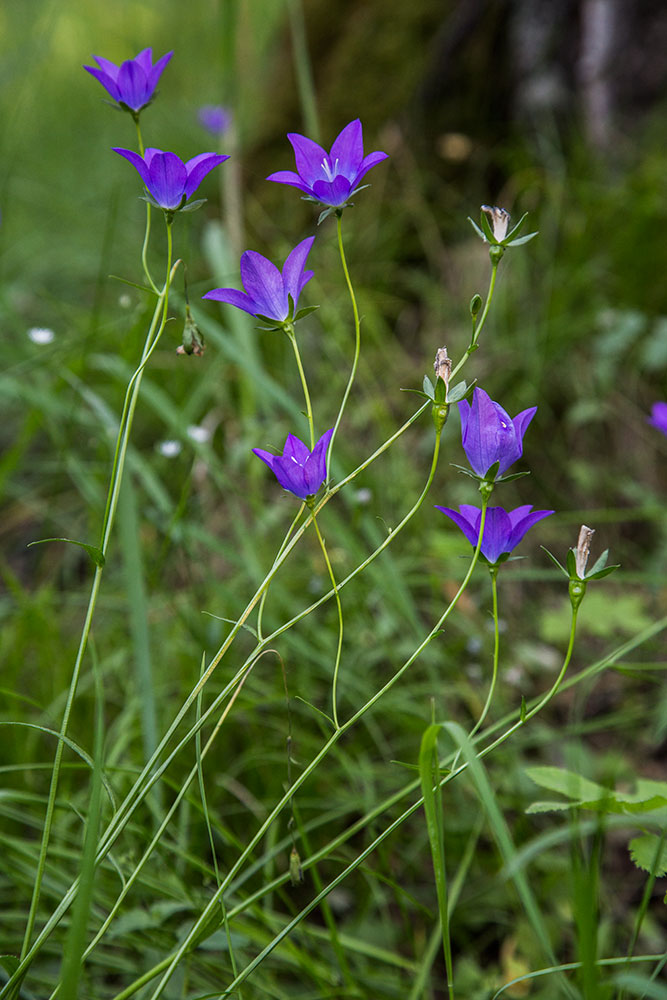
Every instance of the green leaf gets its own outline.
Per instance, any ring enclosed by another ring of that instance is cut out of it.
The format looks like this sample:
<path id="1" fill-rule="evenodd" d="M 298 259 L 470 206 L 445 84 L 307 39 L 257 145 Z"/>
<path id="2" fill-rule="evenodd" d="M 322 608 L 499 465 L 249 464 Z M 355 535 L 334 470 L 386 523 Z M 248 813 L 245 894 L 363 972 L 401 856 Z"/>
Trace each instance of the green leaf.
<path id="1" fill-rule="evenodd" d="M 652 873 L 659 877 L 665 876 L 667 872 L 667 844 L 663 838 L 653 834 L 644 834 L 632 839 L 629 843 L 630 856 L 635 865 L 647 872 Z"/>
<path id="2" fill-rule="evenodd" d="M 28 547 L 49 542 L 60 541 L 75 545 L 84 549 L 97 567 L 102 568 L 105 563 L 105 556 L 99 548 L 80 541 L 64 537 L 50 537 L 28 543 Z"/>
<path id="3" fill-rule="evenodd" d="M 583 800 L 597 801 L 610 798 L 610 791 L 602 786 L 588 780 L 577 773 L 551 766 L 539 766 L 526 769 L 525 773 L 536 784 L 551 791 L 555 791 L 579 803 Z"/>
<path id="4" fill-rule="evenodd" d="M 532 803 L 526 810 L 526 814 L 531 814 L 549 812 L 564 811 L 572 808 L 575 804 L 571 802 L 565 802 L 561 800 L 557 801 L 553 800 L 544 800 Z"/>

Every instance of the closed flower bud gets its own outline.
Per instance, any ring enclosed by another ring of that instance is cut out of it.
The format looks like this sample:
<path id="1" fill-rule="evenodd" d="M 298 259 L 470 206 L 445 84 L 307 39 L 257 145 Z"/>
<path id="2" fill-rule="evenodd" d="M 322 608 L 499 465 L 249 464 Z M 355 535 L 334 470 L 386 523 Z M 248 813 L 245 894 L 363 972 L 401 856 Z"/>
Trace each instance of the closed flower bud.
<path id="1" fill-rule="evenodd" d="M 592 538 L 595 532 L 594 529 L 589 528 L 585 525 L 582 525 L 579 533 L 577 545 L 575 551 L 575 564 L 577 576 L 581 579 L 585 578 L 587 564 L 589 556 Z"/>
<path id="2" fill-rule="evenodd" d="M 446 347 L 444 346 L 437 350 L 434 363 L 434 368 L 436 379 L 441 378 L 444 382 L 448 389 L 452 368 L 452 361 L 449 359 Z"/>

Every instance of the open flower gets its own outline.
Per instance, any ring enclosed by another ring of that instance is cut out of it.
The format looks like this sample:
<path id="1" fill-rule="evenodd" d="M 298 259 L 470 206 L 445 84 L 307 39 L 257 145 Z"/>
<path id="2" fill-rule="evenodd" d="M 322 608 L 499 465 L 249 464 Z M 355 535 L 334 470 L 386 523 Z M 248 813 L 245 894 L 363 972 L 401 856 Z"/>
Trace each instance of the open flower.
<path id="1" fill-rule="evenodd" d="M 332 427 L 316 443 L 312 453 L 301 440 L 290 433 L 287 437 L 282 455 L 275 456 L 261 449 L 253 449 L 254 453 L 267 464 L 275 475 L 281 486 L 303 500 L 317 492 L 326 478 L 326 456 L 329 443 L 333 432 Z"/>
<path id="2" fill-rule="evenodd" d="M 288 255 L 281 273 L 273 263 L 256 251 L 247 251 L 242 254 L 240 262 L 241 276 L 245 292 L 229 288 L 214 289 L 202 297 L 231 304 L 259 318 L 280 323 L 294 318 L 293 314 L 303 287 L 313 276 L 314 271 L 304 270 L 307 257 L 315 238 L 309 237 L 297 245 Z"/>
<path id="3" fill-rule="evenodd" d="M 487 507 L 482 543 L 480 551 L 482 556 L 492 565 L 505 561 L 533 525 L 542 519 L 554 513 L 554 511 L 533 511 L 532 506 L 526 505 L 509 512 L 500 507 Z M 481 518 L 481 508 L 465 504 L 460 506 L 458 511 L 449 508 L 436 505 L 437 509 L 441 511 L 456 523 L 473 547 L 478 543 Z"/>
<path id="4" fill-rule="evenodd" d="M 287 136 L 294 150 L 297 172 L 281 171 L 271 174 L 268 180 L 296 187 L 312 200 L 334 208 L 342 207 L 357 189 L 361 180 L 371 168 L 387 158 L 387 153 L 377 151 L 364 156 L 363 147 L 362 126 L 360 120 L 356 119 L 348 124 L 335 139 L 329 154 L 316 142 L 299 134 L 291 133 Z"/>
<path id="5" fill-rule="evenodd" d="M 458 403 L 461 418 L 462 444 L 471 467 L 478 476 L 484 478 L 492 467 L 498 462 L 497 476 L 502 475 L 522 454 L 523 436 L 538 407 L 532 407 L 520 412 L 513 420 L 499 404 L 491 400 L 487 393 L 479 388 L 475 388 L 472 405 L 465 400 Z"/>
<path id="6" fill-rule="evenodd" d="M 652 406 L 651 417 L 647 419 L 649 423 L 664 434 L 667 435 L 667 402 L 657 402 Z"/>
<path id="7" fill-rule="evenodd" d="M 147 148 L 143 157 L 131 150 L 120 148 L 112 149 L 123 156 L 136 168 L 142 179 L 149 194 L 157 206 L 168 212 L 176 211 L 182 208 L 195 191 L 203 179 L 210 171 L 229 157 L 225 155 L 212 153 L 202 153 L 184 163 L 177 155 L 171 152 L 164 152 L 154 148 Z"/>
<path id="8" fill-rule="evenodd" d="M 98 67 L 83 66 L 87 71 L 97 79 L 123 110 L 127 110 L 136 115 L 153 100 L 157 84 L 164 69 L 174 53 L 167 53 L 153 65 L 151 48 L 146 48 L 133 59 L 128 60 L 117 66 L 104 58 L 92 56 Z"/>

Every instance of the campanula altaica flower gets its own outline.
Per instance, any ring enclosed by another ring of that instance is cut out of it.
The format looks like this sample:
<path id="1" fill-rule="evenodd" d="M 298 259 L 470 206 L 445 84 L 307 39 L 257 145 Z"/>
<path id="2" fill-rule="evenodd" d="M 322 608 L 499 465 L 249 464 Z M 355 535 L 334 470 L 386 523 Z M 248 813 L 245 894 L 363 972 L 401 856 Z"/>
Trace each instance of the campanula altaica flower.
<path id="1" fill-rule="evenodd" d="M 461 420 L 462 444 L 471 467 L 478 476 L 484 478 L 492 467 L 498 462 L 497 476 L 501 476 L 523 453 L 523 436 L 538 407 L 532 407 L 521 412 L 513 420 L 500 405 L 492 400 L 484 390 L 475 387 L 472 404 L 465 399 L 458 403 Z"/>
<path id="2" fill-rule="evenodd" d="M 140 175 L 148 192 L 156 206 L 167 212 L 173 212 L 182 209 L 209 171 L 230 157 L 214 153 L 202 153 L 184 163 L 176 154 L 152 148 L 147 148 L 143 157 L 134 151 L 121 148 L 113 148 L 115 152 L 126 158 L 136 169 Z"/>
<path id="3" fill-rule="evenodd" d="M 153 65 L 151 48 L 146 48 L 133 59 L 125 61 L 119 67 L 102 57 L 92 56 L 98 67 L 84 66 L 87 71 L 97 79 L 123 110 L 127 110 L 136 115 L 153 100 L 157 84 L 162 73 L 174 53 L 168 52 Z"/>
<path id="4" fill-rule="evenodd" d="M 506 560 L 531 527 L 540 520 L 554 513 L 554 511 L 533 511 L 532 505 L 518 507 L 512 511 L 506 511 L 500 507 L 487 507 L 482 542 L 480 552 L 491 566 Z M 436 505 L 438 509 L 456 523 L 472 546 L 477 547 L 481 517 L 481 508 L 464 504 L 457 510 Z"/>
<path id="5" fill-rule="evenodd" d="M 317 493 L 326 478 L 326 458 L 328 446 L 333 432 L 332 427 L 318 440 L 312 453 L 302 441 L 290 433 L 287 437 L 282 455 L 274 455 L 261 449 L 253 449 L 253 452 L 269 466 L 283 488 L 303 500 Z"/>

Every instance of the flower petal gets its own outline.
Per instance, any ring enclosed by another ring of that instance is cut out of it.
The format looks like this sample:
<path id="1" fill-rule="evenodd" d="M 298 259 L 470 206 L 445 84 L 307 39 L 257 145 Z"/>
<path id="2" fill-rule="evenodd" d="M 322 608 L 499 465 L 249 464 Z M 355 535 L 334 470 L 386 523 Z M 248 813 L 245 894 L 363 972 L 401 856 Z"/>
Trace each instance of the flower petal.
<path id="1" fill-rule="evenodd" d="M 147 77 L 149 75 L 153 65 L 152 52 L 152 48 L 148 47 L 141 51 L 132 61 L 136 62 L 144 71 Z"/>
<path id="2" fill-rule="evenodd" d="M 143 158 L 134 151 L 121 148 L 113 147 L 113 151 L 125 157 L 135 168 L 139 173 L 145 185 L 149 186 L 149 172 L 148 167 Z"/>
<path id="3" fill-rule="evenodd" d="M 513 550 L 521 541 L 527 532 L 539 521 L 553 514 L 554 510 L 548 510 L 532 511 L 532 506 L 527 508 L 523 507 L 511 512 L 509 516 L 512 522 L 512 528 L 509 540 L 509 546 L 508 551 Z M 521 516 L 517 516 L 521 510 L 524 512 Z"/>
<path id="4" fill-rule="evenodd" d="M 306 483 L 310 495 L 317 492 L 326 478 L 326 455 L 334 428 L 331 428 L 319 439 L 314 448 L 312 453 L 305 464 L 305 475 Z"/>
<path id="5" fill-rule="evenodd" d="M 118 100 L 122 102 L 135 111 L 139 111 L 150 99 L 152 92 L 149 87 L 146 74 L 140 65 L 132 59 L 123 63 L 119 69 L 117 81 Z"/>
<path id="6" fill-rule="evenodd" d="M 303 466 L 311 456 L 311 452 L 303 442 L 294 435 L 290 433 L 287 438 L 283 450 L 283 456 L 291 459 Z"/>
<path id="7" fill-rule="evenodd" d="M 314 236 L 302 241 L 291 251 L 286 260 L 282 270 L 282 279 L 285 292 L 291 296 L 295 307 L 300 293 L 305 284 L 312 276 L 313 272 L 308 272 L 309 278 L 304 272 L 305 263 L 315 238 Z"/>
<path id="8" fill-rule="evenodd" d="M 149 82 L 150 89 L 152 94 L 163 71 L 173 56 L 173 51 L 170 51 L 160 58 L 154 66 L 150 67 L 147 71 L 147 75 Z M 150 48 L 147 50 L 152 60 L 152 52 Z"/>
<path id="9" fill-rule="evenodd" d="M 297 171 L 304 183 L 311 186 L 315 180 L 324 176 L 323 164 L 327 159 L 327 154 L 321 146 L 307 137 L 294 133 L 288 133 L 287 137 L 294 150 Z"/>
<path id="10" fill-rule="evenodd" d="M 313 184 L 313 194 L 322 204 L 334 207 L 338 207 L 346 202 L 350 194 L 351 188 L 350 182 L 342 175 L 337 175 L 332 182 L 321 180 L 316 180 Z"/>
<path id="11" fill-rule="evenodd" d="M 301 179 L 298 174 L 291 171 L 279 171 L 273 173 L 266 178 L 267 180 L 296 187 L 306 194 L 312 194 L 312 188 Z"/>
<path id="12" fill-rule="evenodd" d="M 279 456 L 275 459 L 273 470 L 281 486 L 293 493 L 301 499 L 304 499 L 310 494 L 306 482 L 304 468 L 293 459 L 283 456 Z"/>
<path id="13" fill-rule="evenodd" d="M 240 268 L 243 285 L 246 291 L 256 304 L 258 313 L 278 321 L 284 320 L 288 314 L 288 302 L 281 274 L 272 262 L 255 251 L 245 251 L 241 258 Z"/>
<path id="14" fill-rule="evenodd" d="M 244 293 L 235 289 L 227 288 L 213 289 L 201 298 L 215 300 L 232 305 L 252 315 L 256 315 L 257 309 L 254 300 Z"/>
<path id="15" fill-rule="evenodd" d="M 202 153 L 188 160 L 185 165 L 187 173 L 187 179 L 185 187 L 186 198 L 190 198 L 205 176 L 218 165 L 228 159 L 228 155 L 209 153 Z"/>
<path id="16" fill-rule="evenodd" d="M 511 543 L 512 523 L 509 514 L 501 507 L 487 507 L 481 551 L 490 564 L 496 563 L 501 555 L 510 552 L 513 547 Z"/>
<path id="17" fill-rule="evenodd" d="M 178 208 L 183 200 L 187 178 L 187 171 L 184 163 L 174 153 L 155 151 L 149 163 L 149 182 L 147 186 L 156 201 L 163 209 L 172 210 Z"/>
<path id="18" fill-rule="evenodd" d="M 356 119 L 351 122 L 339 133 L 332 146 L 329 158 L 336 173 L 342 173 L 351 183 L 356 176 L 363 159 L 363 144 L 362 127 L 360 119 Z"/>
<path id="19" fill-rule="evenodd" d="M 272 472 L 274 472 L 274 464 L 277 457 L 270 453 L 264 450 L 256 448 L 253 448 L 252 450 L 254 454 L 258 456 L 263 462 L 265 462 Z"/>
<path id="20" fill-rule="evenodd" d="M 388 158 L 388 154 L 378 151 L 367 155 L 362 161 L 357 172 L 352 181 L 352 187 L 355 188 L 370 169 L 384 160 Z"/>
<path id="21" fill-rule="evenodd" d="M 479 535 L 479 527 L 481 515 L 480 509 L 467 505 L 461 505 L 460 511 L 437 505 L 436 508 L 448 516 L 460 529 L 471 544 L 476 547 Z"/>

